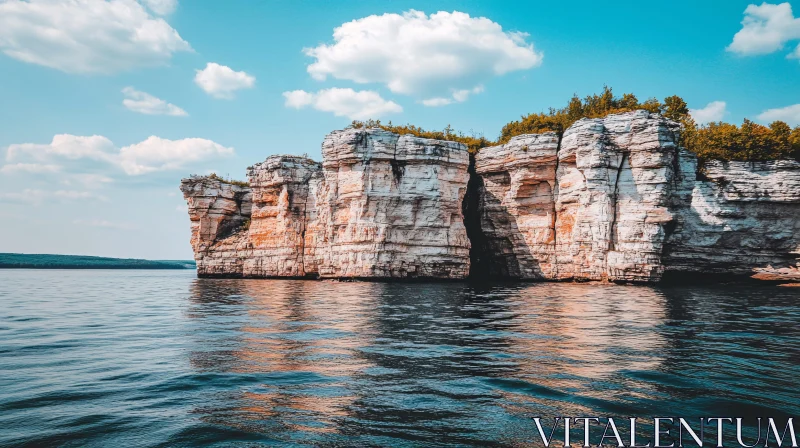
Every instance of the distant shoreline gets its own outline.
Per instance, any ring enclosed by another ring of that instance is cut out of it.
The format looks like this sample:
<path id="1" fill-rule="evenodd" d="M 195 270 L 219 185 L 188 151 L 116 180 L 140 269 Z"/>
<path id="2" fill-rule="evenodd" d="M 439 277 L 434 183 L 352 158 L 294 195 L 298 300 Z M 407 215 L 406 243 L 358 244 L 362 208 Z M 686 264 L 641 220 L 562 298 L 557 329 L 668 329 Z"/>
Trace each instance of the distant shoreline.
<path id="1" fill-rule="evenodd" d="M 74 255 L 38 254 L 0 253 L 0 269 L 117 269 L 178 270 L 184 270 L 197 269 L 194 260 L 158 260 L 130 259 Z"/>

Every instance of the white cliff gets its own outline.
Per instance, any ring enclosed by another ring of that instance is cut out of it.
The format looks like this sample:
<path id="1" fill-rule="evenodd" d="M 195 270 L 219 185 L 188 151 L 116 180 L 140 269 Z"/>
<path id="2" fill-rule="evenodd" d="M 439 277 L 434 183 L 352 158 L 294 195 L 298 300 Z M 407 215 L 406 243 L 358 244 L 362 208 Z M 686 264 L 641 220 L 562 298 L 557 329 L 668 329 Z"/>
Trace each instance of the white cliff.
<path id="1" fill-rule="evenodd" d="M 515 137 L 508 144 L 483 149 L 475 156 L 475 169 L 483 180 L 482 228 L 488 239 L 496 241 L 485 258 L 496 258 L 512 278 L 569 280 L 658 281 L 664 270 L 661 260 L 666 227 L 672 218 L 668 208 L 676 152 L 677 124 L 644 110 L 631 113 L 612 115 L 602 119 L 582 119 L 568 129 L 559 143 L 556 134 L 527 135 Z"/>
<path id="2" fill-rule="evenodd" d="M 379 129 L 349 129 L 329 134 L 322 145 L 324 180 L 317 185 L 315 199 L 316 217 L 310 221 L 311 233 L 306 236 L 313 249 L 319 276 L 341 278 L 410 278 L 419 277 L 442 278 L 465 278 L 469 271 L 469 245 L 461 209 L 468 179 L 469 156 L 464 146 L 458 143 L 395 134 Z"/>
<path id="3" fill-rule="evenodd" d="M 187 178 L 180 185 L 188 202 L 192 228 L 192 241 L 200 276 L 347 278 L 420 278 L 463 279 L 470 275 L 538 280 L 600 280 L 630 282 L 657 282 L 666 274 L 725 274 L 774 280 L 799 280 L 800 230 L 800 163 L 793 161 L 758 162 L 709 162 L 699 171 L 696 158 L 678 146 L 680 127 L 659 115 L 640 111 L 575 122 L 561 137 L 554 133 L 515 136 L 507 144 L 480 149 L 472 161 L 462 144 L 394 134 L 380 129 L 349 129 L 329 134 L 322 145 L 323 163 L 296 156 L 272 156 L 248 170 L 249 188 L 210 178 Z"/>
<path id="4" fill-rule="evenodd" d="M 273 156 L 248 170 L 253 208 L 248 227 L 232 235 L 210 232 L 200 234 L 192 240 L 198 264 L 198 273 L 253 277 L 382 278 L 465 278 L 469 272 L 469 244 L 461 208 L 468 179 L 469 156 L 464 146 L 458 143 L 398 135 L 378 129 L 350 129 L 329 134 L 323 145 L 324 164 L 319 164 L 307 158 L 292 156 Z M 182 189 L 190 205 L 192 222 L 208 220 L 195 203 L 205 203 L 224 189 L 205 178 L 183 180 Z M 242 222 L 229 205 L 216 213 L 223 220 Z M 227 205 L 223 196 L 218 201 Z"/>
<path id="5" fill-rule="evenodd" d="M 681 177 L 674 192 L 675 230 L 669 239 L 665 260 L 668 271 L 679 273 L 701 273 L 749 276 L 766 280 L 800 280 L 800 163 L 792 161 L 750 162 L 707 162 L 698 177 L 696 156 L 681 150 L 680 159 Z"/>

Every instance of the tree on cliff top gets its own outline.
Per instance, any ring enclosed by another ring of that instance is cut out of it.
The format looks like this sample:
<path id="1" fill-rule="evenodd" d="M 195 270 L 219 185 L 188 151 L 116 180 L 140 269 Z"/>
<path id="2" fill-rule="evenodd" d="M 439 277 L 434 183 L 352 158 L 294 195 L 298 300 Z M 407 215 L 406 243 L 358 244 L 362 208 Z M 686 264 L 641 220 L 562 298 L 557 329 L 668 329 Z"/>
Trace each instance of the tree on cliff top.
<path id="1" fill-rule="evenodd" d="M 380 128 L 401 135 L 411 134 L 417 137 L 458 142 L 464 144 L 470 153 L 475 153 L 482 148 L 496 143 L 487 139 L 482 135 L 478 135 L 474 134 L 469 136 L 459 132 L 455 132 L 449 124 L 443 131 L 427 131 L 419 127 L 410 124 L 404 125 L 393 125 L 390 120 L 389 124 L 384 124 L 379 120 L 374 120 L 370 119 L 365 121 L 359 121 L 355 120 L 347 127 L 356 129 L 367 128 Z"/>
<path id="2" fill-rule="evenodd" d="M 654 113 L 666 114 L 668 110 L 671 115 L 677 116 L 682 101 L 686 116 L 689 113 L 682 99 L 676 96 L 666 98 L 664 106 L 654 97 L 641 103 L 633 93 L 627 93 L 620 97 L 615 97 L 611 87 L 605 86 L 600 94 L 589 95 L 582 99 L 575 94 L 565 107 L 560 109 L 552 108 L 546 113 L 532 113 L 526 116 L 522 116 L 520 120 L 507 123 L 502 129 L 498 142 L 505 143 L 515 136 L 524 134 L 550 132 L 554 132 L 561 135 L 577 121 L 583 118 L 601 118 L 611 114 L 628 112 L 642 109 Z"/>
<path id="3" fill-rule="evenodd" d="M 469 136 L 453 131 L 449 124 L 443 131 L 428 131 L 413 125 L 394 126 L 391 122 L 383 125 L 379 120 L 353 121 L 350 128 L 377 127 L 400 134 L 411 134 L 419 137 L 462 142 L 473 153 L 484 147 L 506 143 L 516 135 L 555 132 L 560 136 L 577 121 L 583 118 L 602 118 L 611 114 L 642 110 L 658 114 L 682 124 L 681 145 L 698 155 L 701 160 L 733 160 L 750 161 L 794 158 L 800 160 L 800 126 L 791 129 L 785 122 L 777 121 L 767 127 L 745 119 L 741 126 L 719 122 L 699 127 L 690 115 L 687 103 L 677 95 L 666 97 L 663 103 L 652 97 L 641 103 L 633 93 L 627 93 L 617 98 L 610 87 L 605 86 L 600 94 L 588 95 L 582 99 L 575 94 L 564 108 L 550 108 L 548 112 L 532 113 L 504 125 L 497 141 L 491 141 L 482 136 Z"/>

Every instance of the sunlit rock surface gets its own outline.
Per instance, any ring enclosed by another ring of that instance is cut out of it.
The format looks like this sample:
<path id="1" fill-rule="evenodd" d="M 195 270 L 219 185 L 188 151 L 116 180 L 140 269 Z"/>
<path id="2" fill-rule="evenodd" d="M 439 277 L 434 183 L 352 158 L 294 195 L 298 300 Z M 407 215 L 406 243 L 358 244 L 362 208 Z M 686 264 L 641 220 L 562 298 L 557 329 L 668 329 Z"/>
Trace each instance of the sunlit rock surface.
<path id="1" fill-rule="evenodd" d="M 800 257 L 800 163 L 792 161 L 750 162 L 706 162 L 702 177 L 696 174 L 697 159 L 691 154 L 681 150 L 679 163 L 681 175 L 674 192 L 676 217 L 674 234 L 669 238 L 665 261 L 669 271 L 688 273 L 707 273 L 754 277 L 765 280 L 800 280 L 798 268 Z"/>
<path id="2" fill-rule="evenodd" d="M 506 145 L 482 149 L 475 158 L 475 169 L 483 181 L 483 205 L 480 210 L 482 231 L 492 243 L 484 257 L 495 270 L 512 277 L 554 280 L 658 281 L 664 269 L 661 259 L 667 224 L 673 219 L 668 207 L 674 171 L 678 125 L 657 115 L 639 111 L 597 119 L 582 119 L 568 129 L 560 142 L 555 134 L 527 135 L 515 137 Z"/>
<path id="3" fill-rule="evenodd" d="M 555 133 L 516 136 L 503 145 L 481 149 L 472 161 L 462 144 L 394 134 L 380 129 L 349 129 L 330 133 L 322 144 L 323 163 L 299 156 L 272 156 L 248 169 L 249 188 L 206 177 L 185 178 L 180 185 L 189 205 L 193 246 L 200 276 L 344 278 L 421 278 L 462 279 L 468 276 L 545 280 L 657 282 L 666 274 L 720 274 L 786 281 L 800 280 L 800 163 L 793 161 L 758 162 L 709 162 L 700 170 L 695 157 L 678 146 L 680 127 L 659 115 L 638 111 L 576 122 L 561 138 Z"/>
<path id="4" fill-rule="evenodd" d="M 464 146 L 457 143 L 398 135 L 378 129 L 350 129 L 330 134 L 323 144 L 324 164 L 297 156 L 273 156 L 249 169 L 248 213 L 252 204 L 252 215 L 240 218 L 227 197 L 231 195 L 216 181 L 204 178 L 183 180 L 182 189 L 189 203 L 192 222 L 203 222 L 204 216 L 195 205 L 215 200 L 225 206 L 213 215 L 239 224 L 251 219 L 233 236 L 206 231 L 192 238 L 200 274 L 240 274 L 247 277 L 396 278 L 465 278 L 469 272 L 469 241 L 467 237 L 461 208 L 468 181 L 469 156 Z M 229 190 L 240 188 L 225 183 Z"/>
<path id="5" fill-rule="evenodd" d="M 249 239 L 252 246 L 252 253 L 244 263 L 244 274 L 249 277 L 301 277 L 314 272 L 313 268 L 307 269 L 305 262 L 306 229 L 308 221 L 307 216 L 314 204 L 310 194 L 310 180 L 319 174 L 321 168 L 320 164 L 304 157 L 290 156 L 271 156 L 264 161 L 249 168 L 247 173 L 252 191 L 252 212 L 249 230 Z"/>
<path id="6" fill-rule="evenodd" d="M 465 278 L 469 271 L 469 243 L 461 210 L 468 180 L 469 156 L 464 146 L 458 143 L 420 138 L 408 135 L 402 136 L 378 129 L 349 129 L 335 132 L 326 137 L 322 147 L 324 179 L 315 185 L 316 216 L 311 220 L 306 240 L 313 248 L 313 255 L 320 277 L 355 278 L 409 278 L 420 277 L 443 278 Z"/>
<path id="7" fill-rule="evenodd" d="M 188 205 L 188 211 L 191 223 L 191 242 L 197 264 L 198 276 L 242 277 L 244 260 L 251 258 L 251 252 L 248 233 L 243 229 L 250 219 L 252 203 L 250 188 L 236 185 L 210 177 L 191 177 L 181 181 L 181 188 Z"/>
<path id="8" fill-rule="evenodd" d="M 556 215 L 554 195 L 557 189 L 556 178 L 559 140 L 555 133 L 537 135 L 525 135 L 514 137 L 505 145 L 484 148 L 475 155 L 475 170 L 480 179 L 477 194 L 479 198 L 478 213 L 480 217 L 479 230 L 483 237 L 482 247 L 476 247 L 475 270 L 482 275 L 534 279 L 556 279 L 555 230 Z"/>

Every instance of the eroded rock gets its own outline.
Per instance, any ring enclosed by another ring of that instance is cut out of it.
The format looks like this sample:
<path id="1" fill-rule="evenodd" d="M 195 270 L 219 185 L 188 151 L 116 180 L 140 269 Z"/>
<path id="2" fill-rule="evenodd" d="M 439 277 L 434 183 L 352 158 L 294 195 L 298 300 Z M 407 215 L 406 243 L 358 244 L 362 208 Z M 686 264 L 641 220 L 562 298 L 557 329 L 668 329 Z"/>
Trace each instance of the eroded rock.
<path id="1" fill-rule="evenodd" d="M 481 149 L 471 162 L 463 144 L 394 134 L 380 129 L 350 129 L 333 132 L 324 139 L 322 164 L 298 156 L 272 156 L 248 170 L 249 188 L 212 178 L 185 178 L 180 185 L 189 205 L 193 246 L 200 276 L 347 278 L 420 278 L 463 279 L 470 275 L 539 280 L 601 280 L 629 282 L 657 282 L 667 273 L 725 274 L 783 281 L 800 280 L 800 163 L 793 161 L 759 162 L 709 162 L 699 171 L 695 156 L 678 147 L 679 125 L 659 115 L 640 111 L 577 121 L 561 138 L 555 133 L 516 136 L 503 145 Z"/>

